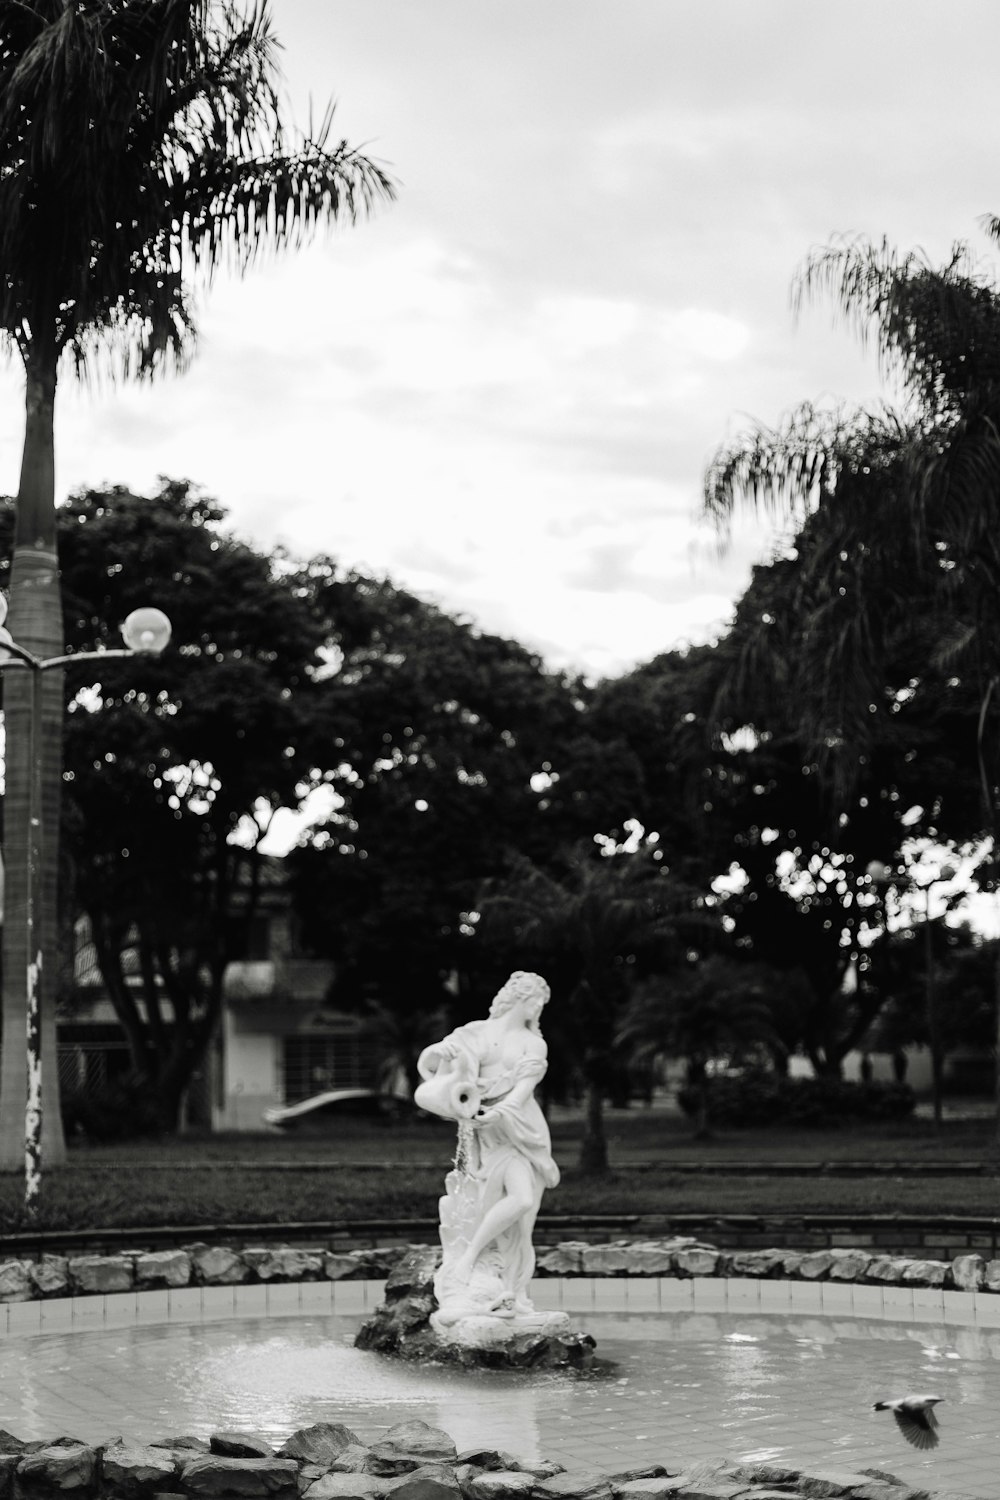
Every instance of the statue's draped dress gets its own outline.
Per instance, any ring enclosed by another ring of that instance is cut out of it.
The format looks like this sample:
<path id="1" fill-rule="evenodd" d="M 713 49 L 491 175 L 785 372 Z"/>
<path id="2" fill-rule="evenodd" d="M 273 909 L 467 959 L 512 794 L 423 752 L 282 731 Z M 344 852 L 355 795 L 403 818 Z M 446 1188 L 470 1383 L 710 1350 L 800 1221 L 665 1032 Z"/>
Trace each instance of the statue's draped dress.
<path id="1" fill-rule="evenodd" d="M 503 1195 L 506 1170 L 514 1159 L 527 1163 L 532 1173 L 534 1209 L 499 1234 L 495 1242 L 508 1291 L 516 1298 L 523 1298 L 534 1269 L 535 1258 L 532 1242 L 533 1225 L 544 1190 L 558 1185 L 560 1173 L 552 1155 L 549 1128 L 533 1092 L 523 1099 L 512 1096 L 517 1084 L 530 1080 L 532 1090 L 546 1072 L 546 1049 L 538 1033 L 528 1033 L 534 1040 L 513 1064 L 487 1065 L 485 1055 L 489 1021 L 471 1021 L 449 1034 L 439 1046 L 450 1045 L 458 1055 L 446 1065 L 450 1079 L 473 1084 L 480 1103 L 491 1107 L 492 1118 L 480 1124 L 471 1116 L 478 1148 L 478 1176 L 480 1184 L 479 1220 Z M 421 1070 L 426 1078 L 436 1071 L 435 1046 L 421 1056 Z"/>

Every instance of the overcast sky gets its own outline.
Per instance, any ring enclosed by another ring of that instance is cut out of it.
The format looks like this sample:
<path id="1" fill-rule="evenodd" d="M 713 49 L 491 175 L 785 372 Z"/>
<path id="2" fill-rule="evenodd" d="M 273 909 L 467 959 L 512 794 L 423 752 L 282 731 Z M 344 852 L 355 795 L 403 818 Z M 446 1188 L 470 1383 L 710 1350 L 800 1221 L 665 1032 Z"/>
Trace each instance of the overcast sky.
<path id="1" fill-rule="evenodd" d="M 272 0 L 290 98 L 298 121 L 336 97 L 338 131 L 379 159 L 400 182 L 397 203 L 236 284 L 221 279 L 203 302 L 200 351 L 189 373 L 146 388 L 78 392 L 66 371 L 57 408 L 57 494 L 109 481 L 148 490 L 159 474 L 192 479 L 228 507 L 231 527 L 262 546 L 283 542 L 298 556 L 322 551 L 391 577 L 485 627 L 539 648 L 552 664 L 612 674 L 675 644 L 717 632 L 772 538 L 766 527 L 746 526 L 721 562 L 698 514 L 703 469 L 717 445 L 753 417 L 772 423 L 801 398 L 871 400 L 880 390 L 876 366 L 823 306 L 793 321 L 788 288 L 806 253 L 839 234 L 863 234 L 943 258 L 955 239 L 967 239 L 993 265 L 978 216 L 1000 210 L 1000 8 L 987 0 L 824 0 Z M 22 422 L 20 370 L 0 370 L 0 493 L 16 489 Z"/>

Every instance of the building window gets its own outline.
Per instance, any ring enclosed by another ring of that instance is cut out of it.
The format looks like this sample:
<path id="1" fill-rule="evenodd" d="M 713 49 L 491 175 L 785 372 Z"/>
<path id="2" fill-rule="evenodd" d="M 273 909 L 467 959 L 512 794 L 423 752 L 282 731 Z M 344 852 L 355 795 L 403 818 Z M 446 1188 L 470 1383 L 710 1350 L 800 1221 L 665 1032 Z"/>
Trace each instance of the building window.
<path id="1" fill-rule="evenodd" d="M 131 1071 L 131 1057 L 126 1044 L 97 1041 L 66 1043 L 60 1042 L 57 1051 L 58 1069 L 60 1088 L 64 1094 L 80 1094 L 90 1097 L 102 1097 L 117 1082 L 124 1079 Z"/>
<path id="2" fill-rule="evenodd" d="M 283 1098 L 287 1105 L 329 1090 L 375 1087 L 376 1051 L 372 1040 L 355 1036 L 334 1036 L 320 1034 L 286 1037 L 284 1041 L 283 1074 Z"/>

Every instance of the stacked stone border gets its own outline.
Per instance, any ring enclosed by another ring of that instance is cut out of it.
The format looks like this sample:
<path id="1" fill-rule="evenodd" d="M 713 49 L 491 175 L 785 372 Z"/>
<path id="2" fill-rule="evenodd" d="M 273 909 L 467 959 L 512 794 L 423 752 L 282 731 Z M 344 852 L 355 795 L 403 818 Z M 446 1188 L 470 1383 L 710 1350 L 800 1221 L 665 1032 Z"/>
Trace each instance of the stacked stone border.
<path id="1" fill-rule="evenodd" d="M 603 1244 L 625 1238 L 643 1242 L 684 1236 L 729 1250 L 780 1248 L 797 1251 L 853 1246 L 883 1255 L 950 1260 L 972 1251 L 986 1259 L 1000 1258 L 1000 1217 L 911 1214 L 866 1215 L 841 1213 L 788 1215 L 633 1214 L 539 1217 L 533 1235 L 535 1246 L 549 1248 L 569 1240 Z M 0 1261 L 21 1257 L 40 1258 L 45 1252 L 76 1256 L 185 1248 L 196 1242 L 232 1248 L 271 1245 L 318 1247 L 340 1251 L 363 1247 L 438 1242 L 438 1220 L 434 1219 L 320 1221 L 273 1224 L 207 1224 L 50 1230 L 22 1230 L 0 1233 Z"/>
<path id="2" fill-rule="evenodd" d="M 1000 1294 L 1000 1261 L 969 1252 L 947 1261 L 886 1254 L 854 1247 L 794 1251 L 779 1247 L 729 1251 L 685 1235 L 660 1239 L 615 1241 L 597 1244 L 568 1240 L 538 1252 L 537 1277 L 605 1277 L 752 1278 L 931 1287 Z M 285 1245 L 233 1248 L 198 1243 L 172 1250 L 124 1251 L 109 1255 L 45 1255 L 0 1261 L 0 1303 L 176 1288 L 261 1283 L 386 1279 L 404 1255 L 420 1246 L 394 1245 L 345 1251 Z"/>
<path id="3" fill-rule="evenodd" d="M 736 1464 L 721 1460 L 686 1466 L 669 1461 L 610 1473 L 564 1467 L 551 1461 L 528 1465 L 509 1453 L 485 1447 L 458 1452 L 449 1434 L 417 1420 L 391 1428 L 383 1438 L 368 1447 L 345 1425 L 325 1423 L 298 1430 L 277 1449 L 254 1433 L 217 1432 L 208 1439 L 169 1436 L 144 1445 L 116 1439 L 95 1447 L 65 1436 L 50 1442 L 24 1443 L 0 1430 L 0 1493 L 16 1500 L 63 1500 L 69 1494 L 88 1500 L 159 1500 L 229 1496 L 301 1500 L 676 1500 L 832 1500 L 929 1500 L 928 1492 L 916 1490 L 886 1471 L 801 1470 L 774 1464 Z"/>

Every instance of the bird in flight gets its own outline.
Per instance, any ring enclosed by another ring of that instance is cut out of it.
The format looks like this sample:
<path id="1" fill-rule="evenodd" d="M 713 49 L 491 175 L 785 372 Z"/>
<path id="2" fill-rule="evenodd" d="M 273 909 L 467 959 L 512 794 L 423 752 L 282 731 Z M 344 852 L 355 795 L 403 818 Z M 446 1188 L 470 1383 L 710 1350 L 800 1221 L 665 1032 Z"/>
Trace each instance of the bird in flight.
<path id="1" fill-rule="evenodd" d="M 874 1403 L 875 1411 L 891 1410 L 901 1432 L 908 1442 L 920 1449 L 932 1449 L 939 1443 L 938 1425 L 933 1406 L 943 1401 L 943 1397 L 927 1394 L 910 1394 Z"/>

